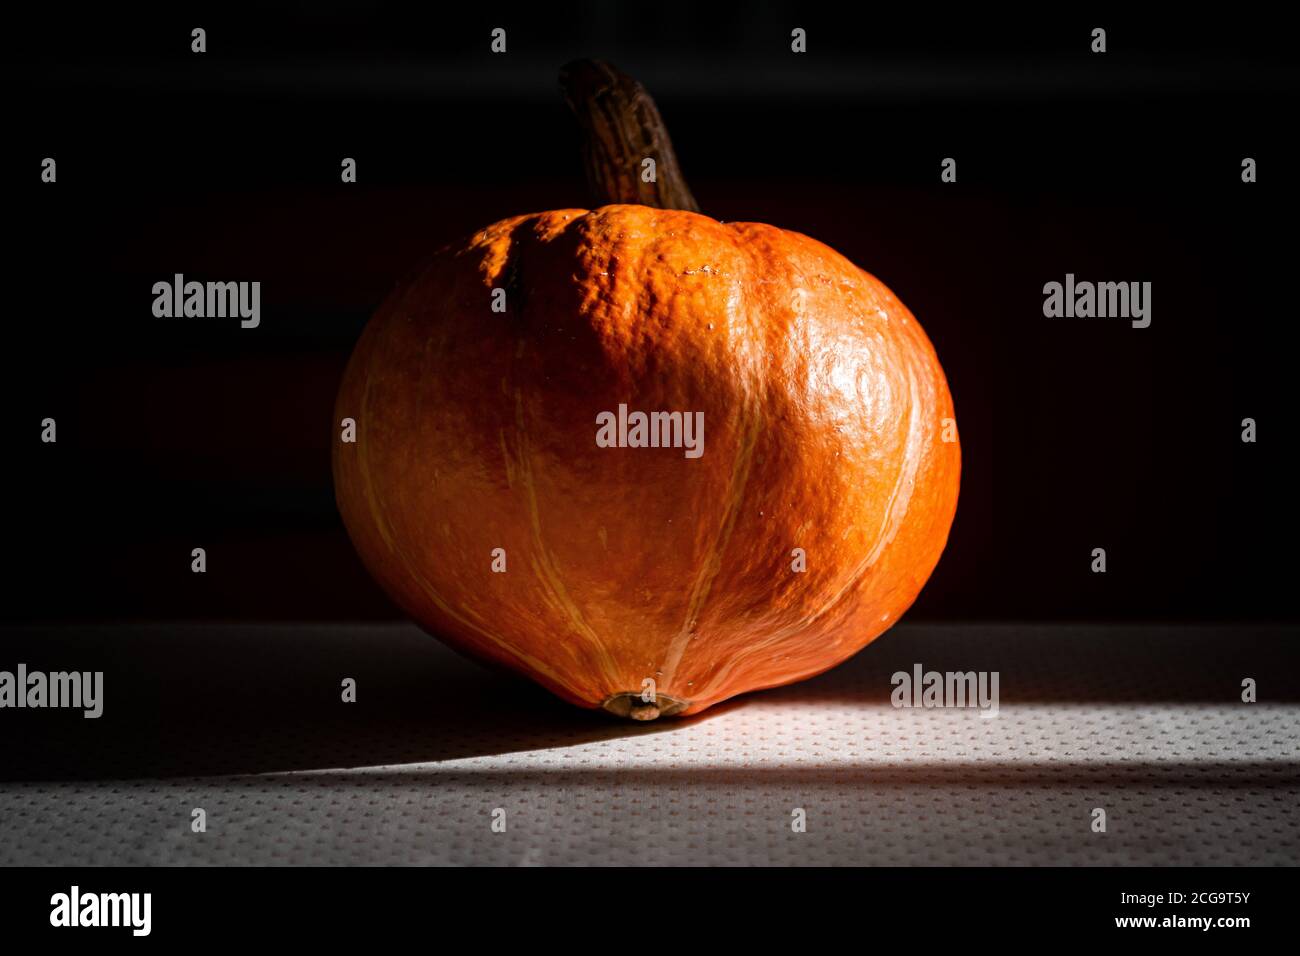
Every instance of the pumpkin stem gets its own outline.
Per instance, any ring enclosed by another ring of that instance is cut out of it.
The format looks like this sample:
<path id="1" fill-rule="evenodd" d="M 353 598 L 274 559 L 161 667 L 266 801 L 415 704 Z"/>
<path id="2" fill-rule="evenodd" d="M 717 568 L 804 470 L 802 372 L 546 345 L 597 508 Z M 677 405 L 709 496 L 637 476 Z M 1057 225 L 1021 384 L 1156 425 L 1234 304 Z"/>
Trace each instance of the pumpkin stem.
<path id="1" fill-rule="evenodd" d="M 560 85 L 564 96 L 583 130 L 583 160 L 587 180 L 596 205 L 623 203 L 700 212 L 680 170 L 668 131 L 651 96 L 639 82 L 602 61 L 584 59 L 569 63 L 560 71 Z M 646 182 L 647 158 L 654 161 L 654 181 Z"/>

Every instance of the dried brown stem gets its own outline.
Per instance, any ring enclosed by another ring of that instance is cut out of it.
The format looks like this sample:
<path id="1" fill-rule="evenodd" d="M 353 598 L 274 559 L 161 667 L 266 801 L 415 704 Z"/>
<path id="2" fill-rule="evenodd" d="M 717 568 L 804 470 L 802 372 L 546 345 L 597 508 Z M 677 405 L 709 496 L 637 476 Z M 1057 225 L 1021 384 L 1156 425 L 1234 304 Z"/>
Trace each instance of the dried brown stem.
<path id="1" fill-rule="evenodd" d="M 640 83 L 605 62 L 579 59 L 561 69 L 560 86 L 583 131 L 583 162 L 595 205 L 625 203 L 698 212 L 699 208 L 679 168 L 668 131 L 651 96 Z M 645 159 L 654 159 L 654 181 L 645 182 Z"/>

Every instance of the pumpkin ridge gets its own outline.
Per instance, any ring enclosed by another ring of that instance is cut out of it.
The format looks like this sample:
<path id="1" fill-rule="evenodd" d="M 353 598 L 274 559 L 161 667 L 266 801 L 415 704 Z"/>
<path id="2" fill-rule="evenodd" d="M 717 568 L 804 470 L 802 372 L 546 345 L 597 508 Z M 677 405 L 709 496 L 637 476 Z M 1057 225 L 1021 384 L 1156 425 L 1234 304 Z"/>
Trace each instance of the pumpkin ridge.
<path id="1" fill-rule="evenodd" d="M 765 424 L 768 381 L 766 361 L 761 358 L 747 365 L 761 378 L 756 382 L 746 375 L 743 379 L 745 400 L 741 410 L 736 453 L 733 459 L 725 506 L 711 547 L 700 564 L 687 605 L 686 616 L 681 628 L 670 644 L 665 666 L 665 687 L 675 677 L 690 644 L 719 573 L 743 505 L 754 461 L 754 453 Z M 732 244 L 743 257 L 745 273 L 738 283 L 742 298 L 740 309 L 745 321 L 746 339 L 756 311 L 750 278 L 762 272 L 756 266 L 753 248 L 746 243 Z M 711 683 L 695 690 L 697 696 L 713 685 Z M 732 327 L 731 315 L 726 315 L 727 327 Z M 726 224 L 717 224 L 725 231 Z"/>
<path id="2" fill-rule="evenodd" d="M 513 659 L 541 674 L 580 699 L 581 694 L 541 660 L 523 651 L 502 635 L 497 634 L 459 611 L 422 575 L 417 572 L 414 562 L 407 550 L 389 537 L 384 537 L 393 555 L 398 558 L 407 575 L 434 604 L 446 616 L 462 626 L 478 633 Z M 377 529 L 384 529 L 388 523 L 388 517 L 383 505 L 370 493 L 366 494 L 372 505 L 372 515 L 375 519 Z M 363 463 L 362 470 L 367 468 Z"/>
<path id="3" fill-rule="evenodd" d="M 525 424 L 525 416 L 522 389 L 515 387 L 517 456 L 516 466 L 529 515 L 531 534 L 534 548 L 530 565 L 547 598 L 547 605 L 570 625 L 574 634 L 592 647 L 596 654 L 595 660 L 611 681 L 618 682 L 617 669 L 608 649 L 585 619 L 580 609 L 567 591 L 553 555 L 547 547 L 544 537 L 533 474 L 533 467 Z"/>
<path id="4" fill-rule="evenodd" d="M 892 543 L 906 514 L 919 461 L 924 424 L 916 413 L 920 401 L 911 357 L 905 354 L 903 358 L 908 378 L 908 410 L 907 437 L 896 477 L 871 551 L 862 559 L 836 595 L 808 618 L 808 624 L 813 623 L 828 613 L 856 588 L 862 577 L 876 562 L 885 548 Z M 906 490 L 900 504 L 899 494 L 906 486 Z"/>
<path id="5" fill-rule="evenodd" d="M 771 245 L 771 239 L 778 238 L 781 231 L 762 222 L 729 223 L 722 226 L 734 235 L 732 240 L 744 253 L 746 261 L 746 281 L 741 284 L 746 299 L 741 307 L 748 324 L 755 313 L 772 314 L 762 290 L 755 291 L 754 276 L 758 276 L 757 285 L 778 287 L 784 290 L 793 289 L 802 278 L 794 264 Z M 746 436 L 748 443 L 744 453 L 751 463 L 761 435 L 779 403 L 776 390 L 783 389 L 784 375 L 774 375 L 771 356 L 777 341 L 782 355 L 786 354 L 802 315 L 791 307 L 776 313 L 786 318 L 778 332 L 763 339 L 764 354 L 750 366 L 757 370 L 758 381 L 749 381 L 750 405 L 755 408 L 753 427 Z M 710 672 L 698 696 L 706 697 L 704 691 L 715 693 L 714 688 L 725 687 L 730 676 L 767 649 L 802 629 L 800 622 L 793 622 L 755 639 Z M 733 502 L 736 507 L 732 522 L 738 517 L 745 489 L 741 488 Z M 772 272 L 778 262 L 786 270 L 777 277 Z M 725 548 L 718 552 L 719 571 Z M 725 693 L 720 700 L 736 695 L 732 693 Z M 749 478 L 749 466 L 746 466 L 746 484 Z"/>

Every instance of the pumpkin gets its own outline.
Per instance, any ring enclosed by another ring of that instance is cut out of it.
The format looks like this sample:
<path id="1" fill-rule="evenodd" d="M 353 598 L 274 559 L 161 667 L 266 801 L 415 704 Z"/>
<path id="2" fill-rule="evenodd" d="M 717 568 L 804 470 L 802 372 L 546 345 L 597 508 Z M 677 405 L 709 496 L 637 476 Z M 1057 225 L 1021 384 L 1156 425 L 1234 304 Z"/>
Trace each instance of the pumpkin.
<path id="1" fill-rule="evenodd" d="M 336 442 L 333 463 L 338 507 L 364 565 L 409 616 L 465 653 L 527 675 L 571 703 L 636 719 L 692 714 L 737 694 L 799 681 L 834 667 L 890 627 L 913 602 L 941 556 L 957 504 L 960 462 L 952 399 L 935 352 L 915 317 L 880 281 L 825 245 L 800 234 L 757 223 L 721 223 L 693 211 L 657 113 L 639 85 L 601 64 L 582 64 L 566 73 L 566 88 L 588 132 L 588 177 L 610 204 L 513 216 L 436 253 L 386 300 L 364 330 L 344 374 L 335 414 L 355 421 L 355 442 Z M 640 177 L 644 155 L 659 156 L 657 184 Z"/>

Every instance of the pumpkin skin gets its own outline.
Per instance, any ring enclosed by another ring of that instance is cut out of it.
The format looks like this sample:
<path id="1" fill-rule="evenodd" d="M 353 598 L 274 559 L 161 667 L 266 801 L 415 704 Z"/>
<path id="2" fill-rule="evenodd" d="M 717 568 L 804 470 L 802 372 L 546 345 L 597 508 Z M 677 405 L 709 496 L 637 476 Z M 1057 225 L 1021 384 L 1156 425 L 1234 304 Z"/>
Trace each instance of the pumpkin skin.
<path id="1" fill-rule="evenodd" d="M 366 327 L 344 374 L 335 417 L 356 419 L 356 443 L 334 443 L 337 504 L 364 565 L 410 617 L 463 652 L 525 674 L 574 704 L 635 717 L 695 713 L 736 694 L 791 683 L 820 673 L 848 658 L 893 624 L 916 598 L 944 548 L 957 503 L 960 465 L 953 406 L 943 371 L 919 323 L 881 282 L 815 239 L 760 223 L 720 223 L 698 213 L 614 204 L 593 210 L 565 209 L 508 218 L 441 252 L 389 297 Z M 704 412 L 704 454 L 688 459 L 681 448 L 597 447 L 597 416 L 623 403 L 629 410 Z M 656 705 L 638 707 L 647 679 L 655 681 Z M 506 311 L 492 311 L 493 288 L 506 290 Z M 506 573 L 491 570 L 497 548 L 505 549 Z M 794 571 L 795 549 L 804 549 L 806 571 Z"/>

